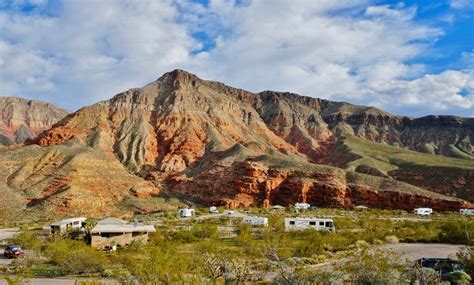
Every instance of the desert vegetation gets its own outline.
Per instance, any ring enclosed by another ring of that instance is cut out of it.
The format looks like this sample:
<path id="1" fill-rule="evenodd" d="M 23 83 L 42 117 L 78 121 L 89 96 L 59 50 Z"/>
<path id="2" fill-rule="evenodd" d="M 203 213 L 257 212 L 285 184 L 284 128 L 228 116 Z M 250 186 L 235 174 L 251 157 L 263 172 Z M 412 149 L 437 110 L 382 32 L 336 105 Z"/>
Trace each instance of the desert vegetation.
<path id="1" fill-rule="evenodd" d="M 37 276 L 55 277 L 62 276 L 76 276 L 100 278 L 113 278 L 124 284 L 167 284 L 172 283 L 207 284 L 242 284 L 249 282 L 288 284 L 328 284 L 345 280 L 353 284 L 408 284 L 414 280 L 431 280 L 428 273 L 382 246 L 387 243 L 410 242 L 438 242 L 467 245 L 457 256 L 466 266 L 466 273 L 473 274 L 472 251 L 474 231 L 474 220 L 446 215 L 450 219 L 435 218 L 424 221 L 394 220 L 383 217 L 410 215 L 402 212 L 381 211 L 376 218 L 373 213 L 359 213 L 346 211 L 321 209 L 321 212 L 341 212 L 334 219 L 337 229 L 335 233 L 310 230 L 291 232 L 284 232 L 283 217 L 289 213 L 275 213 L 268 215 L 270 227 L 254 228 L 241 223 L 241 219 L 223 217 L 212 219 L 177 219 L 170 216 L 164 217 L 156 232 L 151 235 L 149 244 L 137 244 L 109 253 L 92 249 L 87 243 L 87 237 L 70 235 L 66 237 L 56 235 L 40 238 L 35 230 L 26 229 L 11 242 L 23 246 L 29 253 L 26 258 L 15 260 L 9 272 L 28 277 Z M 257 209 L 246 209 L 250 213 L 258 213 L 267 210 Z M 459 280 L 468 280 L 469 276 L 459 276 Z"/>

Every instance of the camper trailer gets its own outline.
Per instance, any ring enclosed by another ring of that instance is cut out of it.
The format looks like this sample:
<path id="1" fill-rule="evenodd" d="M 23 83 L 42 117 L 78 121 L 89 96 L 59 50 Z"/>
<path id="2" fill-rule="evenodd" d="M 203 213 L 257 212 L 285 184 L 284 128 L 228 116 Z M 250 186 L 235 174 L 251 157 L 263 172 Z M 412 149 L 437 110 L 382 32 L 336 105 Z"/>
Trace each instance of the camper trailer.
<path id="1" fill-rule="evenodd" d="M 193 217 L 195 214 L 195 209 L 192 209 L 187 208 L 183 209 L 179 209 L 179 214 L 181 218 Z"/>
<path id="2" fill-rule="evenodd" d="M 427 216 L 432 214 L 433 212 L 434 211 L 430 208 L 416 208 L 415 210 L 414 208 L 414 213 L 418 215 L 423 215 Z"/>
<path id="3" fill-rule="evenodd" d="M 219 212 L 217 208 L 218 207 L 212 206 L 211 206 L 209 210 L 210 213 L 213 214 L 218 214 Z"/>
<path id="4" fill-rule="evenodd" d="M 298 217 L 294 218 L 285 218 L 285 231 L 301 230 L 310 229 L 330 231 L 334 232 L 335 228 L 334 223 L 332 219 L 317 218 L 309 217 Z"/>
<path id="5" fill-rule="evenodd" d="M 295 205 L 295 209 L 300 210 L 306 210 L 310 208 L 311 206 L 310 204 L 304 203 L 296 203 Z"/>
<path id="6" fill-rule="evenodd" d="M 68 231 L 71 230 L 81 230 L 83 227 L 84 223 L 87 219 L 84 217 L 77 217 L 75 218 L 65 219 L 52 224 L 51 225 L 51 233 L 54 233 L 59 232 L 60 234 L 64 234 Z"/>
<path id="7" fill-rule="evenodd" d="M 258 226 L 264 226 L 264 227 L 268 226 L 268 218 L 264 217 L 252 216 L 247 216 L 243 218 L 243 223 L 246 224 L 250 224 L 250 225 L 255 227 Z"/>
<path id="8" fill-rule="evenodd" d="M 463 215 L 474 215 L 474 209 L 460 209 L 460 214 Z"/>

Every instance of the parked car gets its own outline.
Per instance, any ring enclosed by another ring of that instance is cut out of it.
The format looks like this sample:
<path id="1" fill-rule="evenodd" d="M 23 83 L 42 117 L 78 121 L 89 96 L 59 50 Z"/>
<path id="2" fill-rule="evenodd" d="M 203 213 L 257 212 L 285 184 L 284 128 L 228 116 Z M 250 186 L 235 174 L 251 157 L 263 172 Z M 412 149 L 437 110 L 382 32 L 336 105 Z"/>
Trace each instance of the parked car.
<path id="1" fill-rule="evenodd" d="M 7 246 L 4 251 L 4 256 L 7 258 L 14 258 L 23 257 L 25 254 L 24 250 L 18 245 L 10 245 L 12 246 Z"/>
<path id="2" fill-rule="evenodd" d="M 430 268 L 434 270 L 440 274 L 440 276 L 442 276 L 455 272 L 464 271 L 464 266 L 460 263 L 452 259 L 448 258 L 423 258 L 416 261 L 423 267 Z"/>

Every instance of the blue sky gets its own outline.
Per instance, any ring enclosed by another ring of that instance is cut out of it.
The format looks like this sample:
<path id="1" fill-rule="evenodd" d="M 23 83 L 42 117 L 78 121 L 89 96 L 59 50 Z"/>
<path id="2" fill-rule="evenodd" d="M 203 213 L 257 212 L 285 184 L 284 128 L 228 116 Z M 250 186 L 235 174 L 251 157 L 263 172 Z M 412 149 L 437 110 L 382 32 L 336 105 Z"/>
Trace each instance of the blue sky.
<path id="1" fill-rule="evenodd" d="M 450 114 L 474 117 L 474 0 L 418 1 L 395 1 L 359 0 L 353 1 L 257 0 L 179 0 L 141 1 L 119 0 L 50 0 L 0 0 L 0 96 L 17 96 L 48 101 L 72 110 L 109 98 L 119 92 L 143 85 L 158 78 L 163 73 L 176 68 L 186 69 L 203 78 L 221 81 L 227 84 L 256 92 L 269 89 L 294 92 L 304 95 L 379 107 L 393 113 L 414 116 L 433 114 Z"/>

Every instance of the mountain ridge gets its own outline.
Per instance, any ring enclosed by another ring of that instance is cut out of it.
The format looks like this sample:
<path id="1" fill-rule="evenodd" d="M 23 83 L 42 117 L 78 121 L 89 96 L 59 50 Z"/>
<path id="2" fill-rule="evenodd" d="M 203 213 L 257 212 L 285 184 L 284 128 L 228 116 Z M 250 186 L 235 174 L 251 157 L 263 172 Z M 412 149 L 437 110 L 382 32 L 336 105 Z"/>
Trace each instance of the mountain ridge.
<path id="1" fill-rule="evenodd" d="M 426 124 L 411 129 L 412 118 L 392 115 L 376 108 L 270 91 L 254 93 L 213 81 L 207 81 L 182 70 L 175 70 L 140 88 L 130 89 L 111 98 L 83 108 L 68 115 L 26 144 L 40 146 L 40 150 L 56 151 L 74 157 L 81 151 L 80 162 L 62 172 L 72 180 L 80 178 L 79 173 L 107 181 L 118 175 L 133 174 L 136 178 L 135 182 L 120 186 L 116 184 L 118 196 L 116 202 L 103 198 L 104 193 L 96 183 L 93 189 L 74 188 L 73 192 L 66 190 L 59 195 L 46 195 L 51 187 L 48 174 L 40 170 L 34 176 L 35 180 L 40 179 L 46 188 L 38 188 L 33 197 L 22 198 L 38 201 L 32 208 L 43 207 L 53 213 L 61 203 L 56 199 L 76 199 L 68 197 L 84 191 L 118 211 L 117 207 L 132 199 L 128 206 L 140 211 L 156 211 L 155 197 L 162 194 L 196 202 L 202 205 L 223 205 L 229 207 L 265 206 L 303 202 L 329 207 L 351 207 L 358 204 L 366 204 L 372 207 L 409 209 L 419 206 L 428 206 L 441 210 L 456 210 L 462 207 L 471 207 L 474 197 L 471 188 L 474 165 L 470 141 L 473 134 L 469 124 L 455 123 L 449 118 L 428 118 Z M 94 177 L 86 171 L 88 160 L 95 165 L 105 159 L 116 166 L 115 161 L 120 162 L 124 169 L 117 166 Z M 69 208 L 61 208 L 61 212 L 82 213 L 75 203 L 68 202 Z M 442 181 L 430 182 L 429 171 L 439 173 Z M 17 191 L 19 185 L 9 184 L 8 174 L 6 178 L 8 191 Z M 406 149 L 421 150 L 429 154 L 414 155 Z M 18 165 L 12 164 L 8 173 L 18 173 Z M 61 173 L 61 163 L 50 166 Z M 462 157 L 449 159 L 435 153 Z M 8 155 L 18 160 L 15 150 L 11 150 Z M 69 180 L 58 177 L 67 187 Z M 423 177 L 428 183 L 421 183 L 418 177 Z M 445 129 L 444 123 L 454 126 Z"/>

